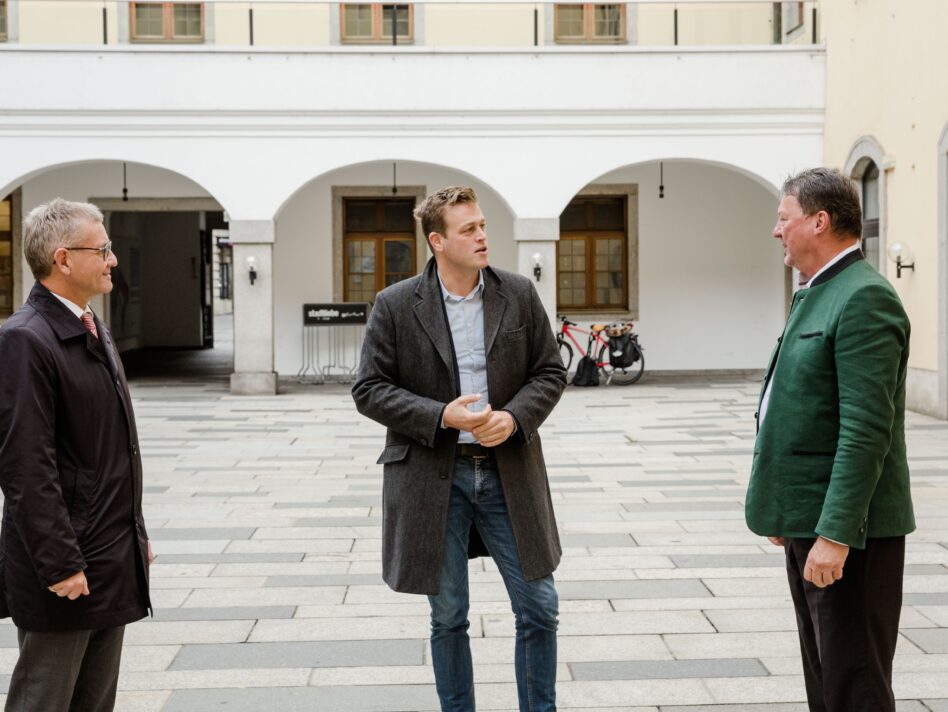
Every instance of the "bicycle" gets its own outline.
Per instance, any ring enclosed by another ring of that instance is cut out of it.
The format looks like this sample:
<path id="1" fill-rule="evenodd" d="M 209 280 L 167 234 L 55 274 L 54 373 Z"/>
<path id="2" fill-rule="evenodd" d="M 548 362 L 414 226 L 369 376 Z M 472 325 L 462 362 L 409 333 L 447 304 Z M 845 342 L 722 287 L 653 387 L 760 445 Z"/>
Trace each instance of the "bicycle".
<path id="1" fill-rule="evenodd" d="M 559 352 L 565 367 L 568 371 L 573 359 L 573 348 L 567 338 L 574 344 L 579 352 L 593 359 L 593 350 L 598 346 L 598 353 L 594 360 L 598 369 L 606 379 L 606 386 L 613 382 L 617 385 L 631 385 L 640 379 L 644 371 L 644 358 L 643 349 L 635 333 L 631 322 L 617 322 L 610 324 L 593 324 L 588 331 L 580 328 L 560 314 L 559 319 L 561 327 L 556 336 Z M 587 334 L 587 344 L 585 351 L 573 333 Z M 603 331 L 609 338 L 603 338 Z M 613 366 L 613 362 L 621 365 Z"/>

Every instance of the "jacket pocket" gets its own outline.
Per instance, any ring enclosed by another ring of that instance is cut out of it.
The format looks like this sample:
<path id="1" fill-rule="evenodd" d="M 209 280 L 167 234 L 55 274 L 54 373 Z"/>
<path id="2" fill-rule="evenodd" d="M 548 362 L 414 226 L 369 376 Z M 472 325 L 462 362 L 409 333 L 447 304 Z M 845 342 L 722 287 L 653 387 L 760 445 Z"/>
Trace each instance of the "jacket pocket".
<path id="1" fill-rule="evenodd" d="M 801 339 L 807 339 L 819 337 L 823 336 L 823 331 L 814 331 L 800 334 L 798 338 Z"/>
<path id="2" fill-rule="evenodd" d="M 505 330 L 503 333 L 504 340 L 509 341 L 515 341 L 523 339 L 526 334 L 526 325 L 524 325 L 512 330 Z"/>
<path id="3" fill-rule="evenodd" d="M 835 457 L 837 451 L 833 450 L 811 450 L 795 449 L 791 451 L 791 455 L 796 456 L 823 457 Z"/>
<path id="4" fill-rule="evenodd" d="M 410 445 L 408 444 L 387 445 L 383 450 L 375 464 L 387 464 L 402 461 L 407 456 Z"/>

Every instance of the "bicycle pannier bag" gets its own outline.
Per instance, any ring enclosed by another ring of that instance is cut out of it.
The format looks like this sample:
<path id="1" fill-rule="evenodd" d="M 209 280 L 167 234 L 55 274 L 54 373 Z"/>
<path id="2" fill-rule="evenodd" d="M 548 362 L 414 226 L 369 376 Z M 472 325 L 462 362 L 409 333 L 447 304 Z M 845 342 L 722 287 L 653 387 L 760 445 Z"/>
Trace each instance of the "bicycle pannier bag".
<path id="1" fill-rule="evenodd" d="M 631 334 L 626 334 L 619 336 L 614 336 L 609 338 L 609 355 L 610 363 L 613 368 L 629 368 L 638 358 L 638 349 L 631 343 L 632 339 Z"/>
<path id="2" fill-rule="evenodd" d="M 577 368 L 571 384 L 582 387 L 599 386 L 599 374 L 597 365 L 595 361 L 586 354 L 578 361 Z"/>

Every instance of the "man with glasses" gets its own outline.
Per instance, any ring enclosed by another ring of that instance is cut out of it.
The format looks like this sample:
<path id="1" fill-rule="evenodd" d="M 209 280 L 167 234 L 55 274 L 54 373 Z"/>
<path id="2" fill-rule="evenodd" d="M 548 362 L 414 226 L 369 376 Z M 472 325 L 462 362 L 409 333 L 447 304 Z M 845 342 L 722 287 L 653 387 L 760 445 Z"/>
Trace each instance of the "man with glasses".
<path id="1" fill-rule="evenodd" d="M 37 281 L 26 303 L 0 329 L 0 484 L 4 497 L 0 547 L 0 617 L 11 616 L 16 626 L 20 655 L 10 681 L 6 709 L 21 712 L 108 712 L 114 707 L 125 624 L 144 618 L 149 609 L 148 568 L 153 559 L 142 516 L 142 467 L 132 405 L 120 359 L 108 328 L 88 307 L 92 298 L 112 291 L 112 270 L 117 264 L 98 207 L 56 199 L 31 211 L 24 221 L 24 255 Z"/>

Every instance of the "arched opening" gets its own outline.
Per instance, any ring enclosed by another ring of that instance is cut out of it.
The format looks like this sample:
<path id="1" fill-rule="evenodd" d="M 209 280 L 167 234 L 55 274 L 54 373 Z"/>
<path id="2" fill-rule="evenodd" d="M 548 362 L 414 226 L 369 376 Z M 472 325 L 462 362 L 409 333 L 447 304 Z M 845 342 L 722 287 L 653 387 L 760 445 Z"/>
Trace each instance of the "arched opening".
<path id="1" fill-rule="evenodd" d="M 862 241 L 862 249 L 868 262 L 880 272 L 885 272 L 886 226 L 885 214 L 886 208 L 886 175 L 883 167 L 886 159 L 883 149 L 877 140 L 870 136 L 865 136 L 855 143 L 844 166 L 844 171 L 856 184 L 861 198 L 863 214 Z"/>
<path id="2" fill-rule="evenodd" d="M 633 320 L 648 355 L 649 371 L 738 371 L 763 369 L 775 339 L 782 329 L 790 286 L 779 243 L 771 237 L 776 206 L 774 188 L 736 168 L 707 162 L 676 159 L 627 165 L 600 176 L 577 193 L 560 214 L 560 232 L 557 253 L 557 310 L 577 322 Z"/>
<path id="3" fill-rule="evenodd" d="M 412 216 L 412 210 L 425 196 L 446 185 L 470 185 L 477 193 L 488 224 L 491 266 L 517 271 L 517 246 L 513 236 L 514 215 L 505 200 L 487 184 L 463 171 L 451 167 L 406 160 L 370 162 L 341 167 L 310 180 L 286 201 L 276 216 L 276 237 L 273 250 L 275 369 L 282 377 L 295 376 L 305 364 L 302 307 L 305 303 L 373 302 L 378 290 L 421 272 L 430 255 L 425 239 Z M 347 356 L 347 367 L 352 366 L 352 356 Z"/>
<path id="4" fill-rule="evenodd" d="M 24 215 L 36 206 L 56 197 L 91 202 L 101 208 L 119 265 L 113 272 L 113 291 L 90 306 L 109 324 L 130 379 L 153 376 L 197 379 L 224 378 L 232 371 L 233 353 L 232 303 L 229 298 L 225 211 L 215 198 L 199 184 L 175 171 L 139 163 L 105 160 L 54 166 L 32 172 L 12 191 L 9 203 L 11 230 L 9 264 L 16 307 L 27 299 L 34 280 L 23 259 L 20 229 Z M 0 245 L 0 273 L 8 266 Z"/>

